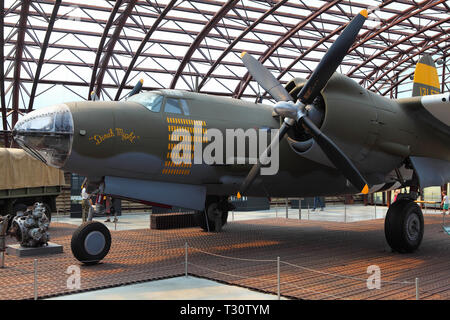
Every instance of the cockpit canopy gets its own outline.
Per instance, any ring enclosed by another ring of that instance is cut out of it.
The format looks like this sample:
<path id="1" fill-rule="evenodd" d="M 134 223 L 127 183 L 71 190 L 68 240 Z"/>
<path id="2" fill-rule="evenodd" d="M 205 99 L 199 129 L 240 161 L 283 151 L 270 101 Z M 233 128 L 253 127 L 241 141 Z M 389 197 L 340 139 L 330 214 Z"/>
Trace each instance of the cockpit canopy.
<path id="1" fill-rule="evenodd" d="M 166 97 L 159 91 L 150 91 L 136 94 L 128 98 L 127 101 L 137 102 L 142 105 L 149 110 L 153 112 L 160 112 L 162 109 L 163 104 L 165 113 L 179 114 L 190 115 L 189 107 L 185 99 L 181 97 L 174 97 L 170 96 Z"/>

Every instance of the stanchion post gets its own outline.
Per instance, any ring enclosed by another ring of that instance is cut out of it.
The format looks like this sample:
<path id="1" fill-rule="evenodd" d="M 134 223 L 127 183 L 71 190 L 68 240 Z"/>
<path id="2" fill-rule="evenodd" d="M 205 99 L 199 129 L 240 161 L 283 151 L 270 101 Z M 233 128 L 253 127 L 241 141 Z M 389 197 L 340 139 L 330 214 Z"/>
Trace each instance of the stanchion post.
<path id="1" fill-rule="evenodd" d="M 309 207 L 309 202 L 307 205 L 307 216 L 308 218 L 307 219 L 309 220 L 309 216 L 310 212 Z"/>
<path id="2" fill-rule="evenodd" d="M 299 200 L 299 220 L 301 220 L 301 198 L 299 198 L 298 202 Z"/>
<path id="3" fill-rule="evenodd" d="M 37 270 L 38 260 L 36 259 L 34 259 L 34 300 L 37 300 L 38 298 L 38 281 L 37 277 L 38 275 Z"/>
<path id="4" fill-rule="evenodd" d="M 375 216 L 375 220 L 376 218 L 376 198 L 374 201 L 374 206 Z"/>
<path id="5" fill-rule="evenodd" d="M 278 204 L 276 201 L 275 205 L 276 211 L 276 219 L 278 216 Z"/>
<path id="6" fill-rule="evenodd" d="M 416 296 L 416 300 L 420 300 L 419 293 L 419 278 L 415 278 L 415 282 Z"/>
<path id="7" fill-rule="evenodd" d="M 344 221 L 346 224 L 346 202 L 344 199 Z"/>
<path id="8" fill-rule="evenodd" d="M 285 201 L 286 215 L 286 219 L 288 219 L 288 198 L 286 198 Z"/>
<path id="9" fill-rule="evenodd" d="M 234 221 L 234 209 L 232 212 L 232 221 Z"/>
<path id="10" fill-rule="evenodd" d="M 188 244 L 189 243 L 185 242 L 185 276 L 188 277 Z"/>
<path id="11" fill-rule="evenodd" d="M 280 299 L 280 257 L 277 257 L 277 295 L 279 301 Z"/>
<path id="12" fill-rule="evenodd" d="M 0 268 L 4 268 L 4 265 L 5 255 L 4 251 L 1 251 L 0 254 Z"/>

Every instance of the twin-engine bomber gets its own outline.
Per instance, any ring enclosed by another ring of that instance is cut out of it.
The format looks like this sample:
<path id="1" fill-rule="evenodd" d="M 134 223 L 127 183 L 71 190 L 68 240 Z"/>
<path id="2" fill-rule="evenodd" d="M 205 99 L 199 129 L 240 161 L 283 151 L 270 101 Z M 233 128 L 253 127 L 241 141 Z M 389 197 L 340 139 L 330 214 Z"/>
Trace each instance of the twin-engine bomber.
<path id="1" fill-rule="evenodd" d="M 66 103 L 33 111 L 22 118 L 13 129 L 14 140 L 31 155 L 49 165 L 87 177 L 90 190 L 100 188 L 105 194 L 124 199 L 133 199 L 154 205 L 174 206 L 195 209 L 204 230 L 219 232 L 226 222 L 230 206 L 228 196 L 288 197 L 323 196 L 377 192 L 408 187 L 409 192 L 400 195 L 390 207 L 385 220 L 385 233 L 388 244 L 397 252 L 412 252 L 420 246 L 424 230 L 423 214 L 415 201 L 424 187 L 442 185 L 450 181 L 450 93 L 399 99 L 388 99 L 365 89 L 349 78 L 335 72 L 353 43 L 369 13 L 364 9 L 349 24 L 329 49 L 308 80 L 295 78 L 284 86 L 256 59 L 244 52 L 241 59 L 252 76 L 277 102 L 274 106 L 178 90 L 159 90 L 141 93 L 141 81 L 125 101 L 91 101 Z M 87 264 L 96 263 L 107 255 L 111 242 L 111 235 L 103 224 L 91 221 L 79 227 L 72 239 L 72 251 L 77 259 Z M 433 63 L 417 68 L 415 82 L 426 93 L 439 92 L 439 82 L 433 72 Z M 245 133 L 243 158 L 238 152 L 239 146 L 230 145 L 229 132 L 238 129 Z M 271 166 L 277 170 L 275 174 L 262 173 Z M 248 154 L 258 144 L 256 159 Z"/>

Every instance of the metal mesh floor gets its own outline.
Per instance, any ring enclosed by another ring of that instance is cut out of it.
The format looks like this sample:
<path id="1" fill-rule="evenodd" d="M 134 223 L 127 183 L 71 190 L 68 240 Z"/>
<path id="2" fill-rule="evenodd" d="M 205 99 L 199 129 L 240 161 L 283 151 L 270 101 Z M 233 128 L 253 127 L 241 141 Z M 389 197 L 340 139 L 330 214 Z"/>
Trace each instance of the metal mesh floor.
<path id="1" fill-rule="evenodd" d="M 63 245 L 65 253 L 59 255 L 38 257 L 38 297 L 41 298 L 182 275 L 185 271 L 185 243 L 188 243 L 188 271 L 190 275 L 207 278 L 264 292 L 277 294 L 277 256 L 280 260 L 281 296 L 300 299 L 415 299 L 414 279 L 419 278 L 420 299 L 450 299 L 450 237 L 442 231 L 441 217 L 434 215 L 426 215 L 424 239 L 420 250 L 413 254 L 397 254 L 390 251 L 384 242 L 383 219 L 350 223 L 325 222 L 278 218 L 227 223 L 222 233 L 207 233 L 197 228 L 170 230 L 156 230 L 112 231 L 113 242 L 110 253 L 101 264 L 94 266 L 82 266 L 72 255 L 70 249 L 70 239 L 75 226 L 56 222 L 51 228 L 52 241 Z M 33 299 L 34 258 L 19 258 L 7 255 L 4 269 L 0 269 L 0 299 Z M 81 266 L 81 290 L 67 290 L 67 268 L 72 265 Z M 367 289 L 367 268 L 372 265 L 379 266 L 381 273 L 381 289 Z"/>

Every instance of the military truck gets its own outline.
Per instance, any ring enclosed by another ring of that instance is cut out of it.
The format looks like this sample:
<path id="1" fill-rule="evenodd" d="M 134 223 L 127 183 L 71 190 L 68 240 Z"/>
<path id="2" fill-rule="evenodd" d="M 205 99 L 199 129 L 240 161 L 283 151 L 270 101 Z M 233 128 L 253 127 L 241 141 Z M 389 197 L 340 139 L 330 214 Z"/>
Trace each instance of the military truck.
<path id="1" fill-rule="evenodd" d="M 61 192 L 62 188 L 65 183 L 64 174 L 61 170 L 47 166 L 41 162 L 31 157 L 23 149 L 4 148 L 0 148 L 0 215 L 5 215 L 10 214 L 15 215 L 17 211 L 24 211 L 27 207 L 32 205 L 36 202 L 41 202 L 45 204 L 47 217 L 51 219 L 52 212 L 56 212 L 56 198 Z"/>

